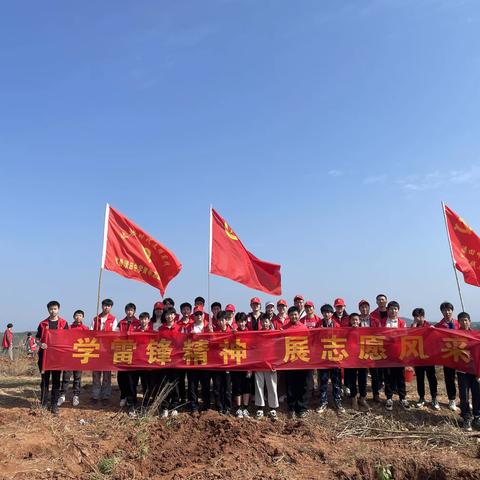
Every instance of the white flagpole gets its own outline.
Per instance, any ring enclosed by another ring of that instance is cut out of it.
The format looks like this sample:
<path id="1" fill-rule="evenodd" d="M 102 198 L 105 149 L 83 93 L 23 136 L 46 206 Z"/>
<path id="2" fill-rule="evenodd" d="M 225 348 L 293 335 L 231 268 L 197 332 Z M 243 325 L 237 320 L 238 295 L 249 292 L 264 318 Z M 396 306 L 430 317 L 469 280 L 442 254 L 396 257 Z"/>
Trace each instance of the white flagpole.
<path id="1" fill-rule="evenodd" d="M 110 208 L 108 202 L 106 205 L 104 225 L 103 245 L 102 252 L 102 256 L 98 282 L 97 301 L 96 315 L 98 318 L 99 312 L 100 303 L 101 283 L 102 275 L 104 268 L 106 253 L 106 248 L 108 229 L 108 224 Z"/>
<path id="2" fill-rule="evenodd" d="M 211 296 L 210 287 L 211 283 L 210 282 L 211 263 L 212 241 L 212 206 L 210 203 L 209 214 L 210 215 L 209 222 L 209 239 L 208 262 L 208 269 L 207 292 L 207 299 L 208 303 L 207 305 L 207 309 L 210 310 L 210 300 L 211 302 L 210 294 Z M 211 328 L 212 324 L 211 312 L 210 311 L 209 318 L 209 325 Z"/>
<path id="3" fill-rule="evenodd" d="M 457 286 L 458 291 L 460 299 L 462 310 L 463 311 L 465 311 L 462 294 L 461 293 L 458 275 L 454 258 L 452 245 L 448 229 L 448 225 L 446 215 L 445 204 L 442 200 L 442 207 L 445 224 L 446 231 L 449 244 L 449 247 L 451 255 L 452 264 L 455 275 Z"/>

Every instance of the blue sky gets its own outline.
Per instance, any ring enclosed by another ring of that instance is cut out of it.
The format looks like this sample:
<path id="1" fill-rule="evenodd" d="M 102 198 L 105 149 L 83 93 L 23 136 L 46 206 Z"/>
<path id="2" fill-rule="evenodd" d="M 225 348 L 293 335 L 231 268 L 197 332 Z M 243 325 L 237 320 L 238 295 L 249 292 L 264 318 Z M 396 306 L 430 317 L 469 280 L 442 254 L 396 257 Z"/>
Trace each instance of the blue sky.
<path id="1" fill-rule="evenodd" d="M 196 1 L 10 2 L 0 6 L 0 143 L 3 273 L 0 283 L 4 307 L 0 325 L 12 320 L 18 331 L 32 328 L 47 315 L 45 305 L 50 298 L 61 301 L 63 316 L 70 319 L 74 309 L 82 307 L 90 318 L 95 310 L 105 202 L 110 203 L 175 252 L 185 267 L 166 292 L 179 302 L 207 295 L 208 213 L 210 203 L 224 216 L 245 244 L 258 257 L 282 265 L 284 297 L 290 301 L 299 292 L 320 305 L 342 295 L 351 312 L 362 297 L 373 301 L 379 291 L 399 301 L 405 316 L 416 306 L 424 306 L 430 319 L 439 318 L 438 304 L 449 299 L 460 309 L 440 205 L 442 199 L 480 233 L 479 189 L 480 185 L 480 5 L 477 1 L 409 0 L 370 1 Z M 139 311 L 150 310 L 159 293 L 152 288 L 105 271 L 101 296 L 114 298 L 116 315 L 121 316 L 125 303 L 135 301 Z M 211 277 L 211 298 L 245 309 L 255 292 L 220 277 Z M 467 311 L 480 320 L 480 291 L 461 282 Z"/>

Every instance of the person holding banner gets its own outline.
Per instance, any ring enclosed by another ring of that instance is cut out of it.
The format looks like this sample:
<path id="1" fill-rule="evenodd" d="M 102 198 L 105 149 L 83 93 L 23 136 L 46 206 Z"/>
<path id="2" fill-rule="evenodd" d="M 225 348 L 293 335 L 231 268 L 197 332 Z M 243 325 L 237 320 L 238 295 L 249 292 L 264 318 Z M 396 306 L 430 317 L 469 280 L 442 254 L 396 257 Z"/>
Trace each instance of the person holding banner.
<path id="1" fill-rule="evenodd" d="M 235 414 L 236 418 L 249 418 L 249 413 L 248 409 L 250 397 L 250 389 L 252 372 L 235 370 L 231 372 L 233 402 L 236 409 Z M 247 315 L 243 312 L 238 312 L 235 316 L 235 321 L 238 332 L 247 331 Z"/>
<path id="2" fill-rule="evenodd" d="M 96 404 L 100 399 L 105 407 L 109 404 L 111 396 L 111 371 L 92 371 L 92 396 L 91 400 L 92 404 Z M 91 329 L 95 331 L 103 331 L 107 332 L 116 330 L 117 326 L 117 319 L 111 312 L 114 302 L 108 298 L 103 300 L 101 304 L 102 310 L 101 314 L 94 317 L 92 324 Z"/>

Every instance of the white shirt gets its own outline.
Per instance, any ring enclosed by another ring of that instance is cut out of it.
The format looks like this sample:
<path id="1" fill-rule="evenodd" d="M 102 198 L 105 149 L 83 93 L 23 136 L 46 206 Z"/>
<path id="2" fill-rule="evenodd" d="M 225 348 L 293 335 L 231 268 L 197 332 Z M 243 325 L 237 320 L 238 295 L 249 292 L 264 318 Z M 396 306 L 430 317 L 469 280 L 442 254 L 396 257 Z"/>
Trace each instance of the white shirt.
<path id="1" fill-rule="evenodd" d="M 158 331 L 159 329 L 162 325 L 162 324 L 161 320 L 159 320 L 155 321 L 152 325 L 153 332 L 154 331 Z"/>
<path id="2" fill-rule="evenodd" d="M 360 323 L 361 327 L 369 327 L 371 326 L 370 321 L 370 316 L 364 318 L 360 318 Z"/>
<path id="3" fill-rule="evenodd" d="M 386 327 L 387 328 L 398 328 L 398 319 L 393 319 L 387 318 Z"/>
<path id="4" fill-rule="evenodd" d="M 193 333 L 202 333 L 204 330 L 204 325 L 203 323 L 199 325 L 194 324 L 192 330 Z"/>
<path id="5" fill-rule="evenodd" d="M 104 331 L 106 321 L 108 317 L 108 313 L 107 315 L 100 317 L 100 331 Z M 115 316 L 114 319 L 112 323 L 112 331 L 113 331 L 117 330 L 117 326 L 118 322 Z M 90 330 L 93 330 L 94 329 L 95 321 L 93 321 L 92 326 L 91 324 Z"/>

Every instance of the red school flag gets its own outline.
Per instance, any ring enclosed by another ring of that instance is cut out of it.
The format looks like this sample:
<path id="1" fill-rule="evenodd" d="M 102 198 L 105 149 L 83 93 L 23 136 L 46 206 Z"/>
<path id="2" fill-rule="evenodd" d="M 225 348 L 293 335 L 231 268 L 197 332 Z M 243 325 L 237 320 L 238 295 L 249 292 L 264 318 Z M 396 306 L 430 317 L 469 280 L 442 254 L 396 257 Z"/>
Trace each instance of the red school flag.
<path id="1" fill-rule="evenodd" d="M 456 269 L 463 273 L 465 282 L 475 286 L 480 286 L 480 239 L 476 233 L 466 223 L 460 216 L 451 210 L 448 206 L 444 205 L 446 219 L 452 252 Z"/>
<path id="2" fill-rule="evenodd" d="M 105 222 L 104 240 L 102 260 L 102 268 L 115 272 L 122 276 L 145 283 L 159 289 L 162 297 L 168 284 L 180 271 L 182 266 L 172 252 L 157 241 L 122 214 L 107 204 Z"/>
<path id="3" fill-rule="evenodd" d="M 259 259 L 247 250 L 238 237 L 225 220 L 212 208 L 210 222 L 211 222 L 210 243 L 210 273 L 228 278 L 254 289 L 276 295 L 281 295 L 281 282 L 280 265 L 269 263 Z"/>

